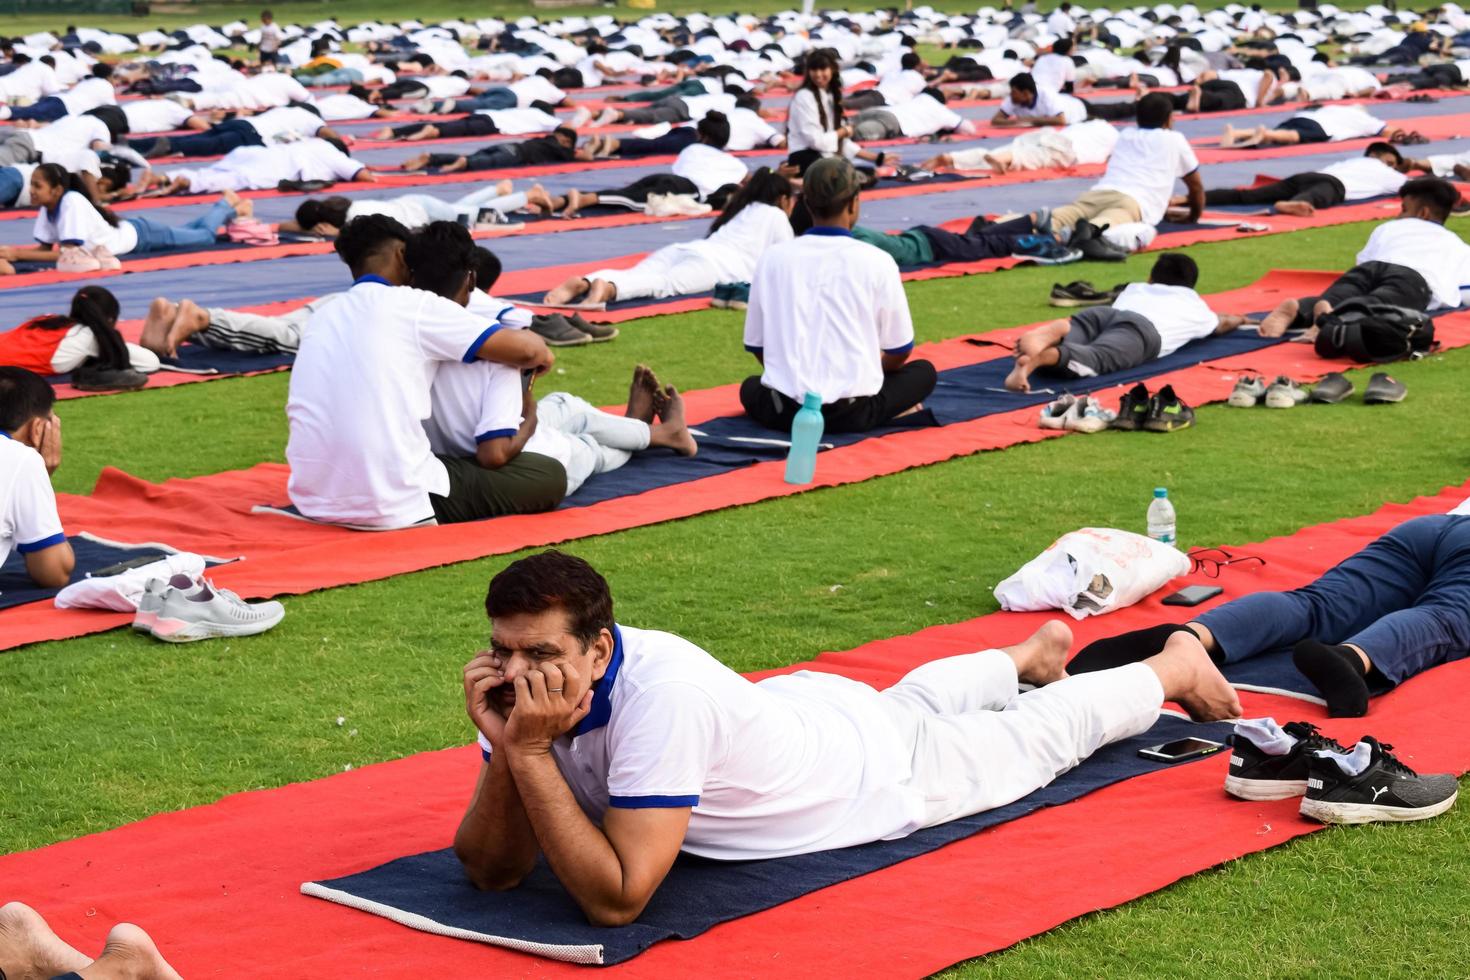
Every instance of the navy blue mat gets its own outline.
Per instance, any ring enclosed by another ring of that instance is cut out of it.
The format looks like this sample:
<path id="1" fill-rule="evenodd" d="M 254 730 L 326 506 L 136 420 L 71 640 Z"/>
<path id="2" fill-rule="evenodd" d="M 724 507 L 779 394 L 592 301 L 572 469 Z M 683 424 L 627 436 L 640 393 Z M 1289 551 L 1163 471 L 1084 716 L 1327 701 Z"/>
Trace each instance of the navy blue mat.
<path id="1" fill-rule="evenodd" d="M 294 364 L 294 354 L 262 354 L 242 351 L 220 350 L 193 343 L 188 343 L 181 346 L 177 357 L 162 359 L 163 371 L 167 371 L 172 367 L 187 373 L 227 376 L 283 369 Z M 51 376 L 49 380 L 54 384 L 70 383 L 71 374 Z"/>
<path id="2" fill-rule="evenodd" d="M 481 892 L 469 885 L 451 848 L 402 858 L 362 873 L 301 886 L 304 893 L 388 917 L 414 928 L 508 947 L 551 958 L 585 964 L 609 965 L 629 960 L 657 942 L 672 938 L 690 939 L 716 925 L 786 903 L 817 890 L 882 869 L 1046 807 L 1068 803 L 1098 789 L 1168 766 L 1137 756 L 1139 749 L 1182 737 L 1200 736 L 1224 743 L 1230 724 L 1199 725 L 1165 714 L 1148 732 L 1104 748 L 1048 786 L 1009 805 L 912 834 L 903 839 L 774 860 L 721 862 L 681 855 L 637 922 L 617 929 L 591 926 L 543 860 L 519 888 L 504 892 Z M 977 889 L 995 885 L 976 882 Z"/>
<path id="3" fill-rule="evenodd" d="M 68 536 L 74 552 L 75 565 L 71 580 L 76 581 L 110 566 L 135 559 L 157 560 L 173 553 L 173 549 L 155 545 L 126 546 L 103 542 L 88 536 Z M 54 598 L 61 590 L 57 588 L 44 588 L 36 586 L 26 573 L 23 555 L 12 551 L 0 569 L 0 609 Z"/>

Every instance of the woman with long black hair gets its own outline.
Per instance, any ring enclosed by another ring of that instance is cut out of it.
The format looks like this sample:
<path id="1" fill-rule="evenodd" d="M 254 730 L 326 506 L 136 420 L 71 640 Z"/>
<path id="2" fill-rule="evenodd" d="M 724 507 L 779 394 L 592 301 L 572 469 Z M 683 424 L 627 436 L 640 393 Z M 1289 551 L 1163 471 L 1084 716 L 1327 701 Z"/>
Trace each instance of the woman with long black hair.
<path id="1" fill-rule="evenodd" d="M 41 375 L 74 374 L 73 383 L 82 388 L 137 388 L 146 383 L 145 374 L 159 370 L 159 358 L 150 351 L 125 341 L 116 326 L 120 310 L 117 299 L 105 288 L 89 284 L 74 293 L 68 314 L 43 314 L 0 334 L 0 366 L 21 367 Z"/>
<path id="2" fill-rule="evenodd" d="M 790 153 L 789 162 L 803 173 L 816 159 L 839 154 L 850 159 L 857 158 L 881 164 L 885 159 L 883 154 L 865 150 L 852 140 L 852 128 L 844 120 L 841 77 L 837 58 L 830 49 L 817 49 L 808 53 L 805 59 L 802 84 L 791 100 L 787 124 L 787 146 Z"/>

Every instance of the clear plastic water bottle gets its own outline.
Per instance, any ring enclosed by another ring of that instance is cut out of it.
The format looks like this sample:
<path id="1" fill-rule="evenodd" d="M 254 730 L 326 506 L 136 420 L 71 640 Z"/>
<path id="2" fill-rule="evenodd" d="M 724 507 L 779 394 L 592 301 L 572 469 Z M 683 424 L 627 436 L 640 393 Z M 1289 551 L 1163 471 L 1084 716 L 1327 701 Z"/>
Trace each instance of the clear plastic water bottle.
<path id="1" fill-rule="evenodd" d="M 788 455 L 785 473 L 785 482 L 793 484 L 807 484 L 813 482 L 817 450 L 825 427 L 822 412 L 822 400 L 819 394 L 807 392 L 804 397 L 802 407 L 795 415 L 791 433 L 791 445 Z"/>
<path id="2" fill-rule="evenodd" d="M 1177 548 L 1176 517 L 1175 510 L 1168 497 L 1168 489 L 1160 487 L 1154 490 L 1154 498 L 1147 509 L 1147 527 L 1148 535 L 1151 539 Z"/>

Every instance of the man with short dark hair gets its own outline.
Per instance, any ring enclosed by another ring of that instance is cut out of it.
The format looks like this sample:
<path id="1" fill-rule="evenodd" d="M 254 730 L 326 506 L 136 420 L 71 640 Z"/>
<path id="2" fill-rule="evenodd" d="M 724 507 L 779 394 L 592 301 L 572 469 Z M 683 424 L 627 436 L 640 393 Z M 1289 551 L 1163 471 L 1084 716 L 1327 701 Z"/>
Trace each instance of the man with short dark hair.
<path id="1" fill-rule="evenodd" d="M 0 366 L 0 564 L 4 563 L 12 549 L 22 554 L 28 576 L 41 587 L 59 588 L 67 584 L 74 566 L 74 554 L 62 529 L 50 476 L 60 465 L 62 453 L 61 424 L 53 409 L 56 394 L 46 379 L 20 367 Z"/>
<path id="2" fill-rule="evenodd" d="M 431 414 L 430 385 L 440 363 L 482 359 L 541 374 L 554 362 L 543 341 L 528 330 L 502 329 L 500 323 L 432 293 L 409 287 L 405 251 L 411 235 L 396 219 L 369 214 L 346 223 L 334 246 L 356 280 L 348 291 L 311 314 L 291 374 L 287 411 L 291 431 L 285 454 L 292 469 L 287 488 L 294 506 L 306 517 L 325 522 L 372 528 L 393 528 L 425 523 L 475 520 L 505 512 L 503 498 L 472 461 L 435 457 L 422 424 Z M 444 257 L 445 268 L 467 278 L 472 257 L 468 252 Z M 547 485 L 565 484 L 560 465 L 548 459 Z"/>
<path id="3" fill-rule="evenodd" d="M 1021 336 L 1016 345 L 1016 365 L 1004 383 L 1011 390 L 1030 391 L 1029 376 L 1037 370 L 1070 378 L 1098 376 L 1132 368 L 1172 353 L 1194 339 L 1231 332 L 1247 321 L 1243 316 L 1213 313 L 1194 289 L 1199 273 L 1195 261 L 1183 253 L 1165 253 L 1156 260 L 1147 282 L 1128 285 L 1109 306 L 1088 307 L 1065 319 L 1042 324 Z"/>
<path id="4" fill-rule="evenodd" d="M 768 248 L 755 268 L 745 326 L 744 345 L 763 366 L 763 374 L 745 379 L 739 393 L 746 414 L 766 427 L 787 431 L 808 392 L 821 396 L 827 432 L 868 431 L 919 409 L 936 384 L 937 374 L 931 362 L 910 359 L 915 339 L 909 309 L 896 263 L 889 255 L 851 235 L 859 213 L 860 178 L 851 164 L 841 157 L 826 157 L 811 166 L 803 182 L 803 199 L 814 224 L 798 239 Z"/>
<path id="5" fill-rule="evenodd" d="M 1378 225 L 1357 257 L 1355 266 L 1341 276 L 1319 296 L 1284 301 L 1261 322 L 1261 335 L 1271 337 L 1280 336 L 1289 330 L 1305 330 L 1315 327 L 1321 318 L 1349 300 L 1363 298 L 1379 303 L 1421 311 L 1458 308 L 1462 305 L 1462 289 L 1470 284 L 1470 245 L 1443 226 L 1461 197 L 1453 185 L 1438 177 L 1422 177 L 1404 183 L 1400 190 L 1401 216 Z"/>
<path id="6" fill-rule="evenodd" d="M 613 927 L 637 920 L 681 851 L 714 861 L 777 858 L 905 837 L 913 832 L 1007 804 L 1045 785 L 1103 746 L 1149 729 L 1166 700 L 1175 700 L 1201 720 L 1236 717 L 1240 701 L 1201 648 L 1174 642 L 1150 661 L 1073 679 L 1062 674 L 1072 633 L 1055 620 L 1018 645 L 929 662 L 883 692 L 840 675 L 805 671 L 752 683 L 679 636 L 617 624 L 607 582 L 583 560 L 553 550 L 513 562 L 491 580 L 486 599 L 492 639 L 463 669 L 466 711 L 477 729 L 484 764 L 453 845 L 469 880 L 480 889 L 514 889 L 542 856 L 591 923 Z M 1041 689 L 1019 694 L 1023 681 Z"/>

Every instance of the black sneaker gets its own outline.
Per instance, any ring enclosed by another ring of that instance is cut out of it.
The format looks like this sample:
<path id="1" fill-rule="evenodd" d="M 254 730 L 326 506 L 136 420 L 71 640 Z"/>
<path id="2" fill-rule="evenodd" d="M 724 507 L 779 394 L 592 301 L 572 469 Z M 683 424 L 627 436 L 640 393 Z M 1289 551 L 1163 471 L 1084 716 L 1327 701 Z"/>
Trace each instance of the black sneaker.
<path id="1" fill-rule="evenodd" d="M 1141 381 L 1122 396 L 1120 400 L 1117 415 L 1110 425 L 1111 428 L 1126 431 L 1135 431 L 1140 429 L 1148 416 L 1150 401 L 1150 395 L 1145 385 Z"/>
<path id="2" fill-rule="evenodd" d="M 1077 223 L 1068 244 L 1072 248 L 1081 252 L 1084 259 L 1096 261 L 1123 262 L 1128 258 L 1127 252 L 1112 245 L 1103 238 L 1103 233 L 1108 226 L 1096 226 L 1082 219 Z"/>
<path id="3" fill-rule="evenodd" d="M 578 346 L 591 343 L 593 339 L 590 335 L 575 327 L 561 314 L 533 317 L 530 329 L 544 340 L 548 346 L 558 347 L 563 346 Z"/>
<path id="4" fill-rule="evenodd" d="M 1193 409 L 1177 397 L 1171 385 L 1167 385 L 1149 400 L 1147 415 L 1141 424 L 1144 430 L 1156 432 L 1171 432 L 1192 426 L 1196 417 Z"/>
<path id="5" fill-rule="evenodd" d="M 1263 751 L 1247 738 L 1232 733 L 1229 740 L 1233 750 L 1223 788 L 1227 793 L 1240 799 L 1257 801 L 1280 800 L 1303 795 L 1307 789 L 1308 770 L 1315 751 L 1321 749 L 1345 753 L 1349 750 L 1319 732 L 1316 726 L 1303 722 L 1288 722 L 1281 728 L 1298 740 L 1291 750 L 1284 755 L 1272 755 Z"/>
<path id="6" fill-rule="evenodd" d="M 1363 399 L 1366 404 L 1382 404 L 1403 402 L 1407 394 L 1407 389 L 1403 384 L 1385 373 L 1375 373 L 1371 378 L 1365 390 Z"/>
<path id="7" fill-rule="evenodd" d="M 1404 822 L 1426 819 L 1446 812 L 1456 801 L 1458 784 L 1454 776 L 1446 774 L 1420 776 L 1393 756 L 1390 745 L 1382 744 L 1370 736 L 1364 736 L 1357 748 L 1368 745 L 1371 754 L 1368 766 L 1357 776 L 1347 775 L 1334 760 L 1313 755 L 1310 762 L 1306 792 L 1300 807 L 1300 814 L 1326 823 L 1357 824 L 1373 822 Z"/>

